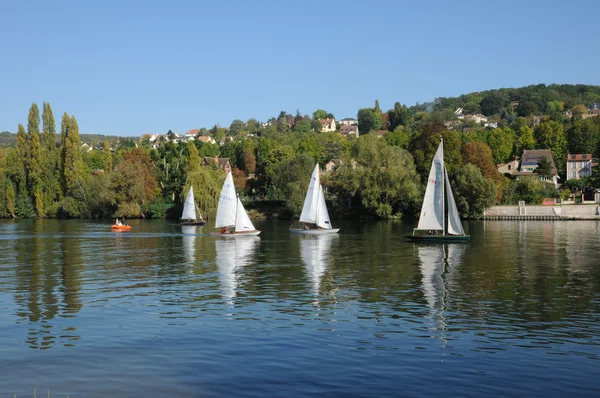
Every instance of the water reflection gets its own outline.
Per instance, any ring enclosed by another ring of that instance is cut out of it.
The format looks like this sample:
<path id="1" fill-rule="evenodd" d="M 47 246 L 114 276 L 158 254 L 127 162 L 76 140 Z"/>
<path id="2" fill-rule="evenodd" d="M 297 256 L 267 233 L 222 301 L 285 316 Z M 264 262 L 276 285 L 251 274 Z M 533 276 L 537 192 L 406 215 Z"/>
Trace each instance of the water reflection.
<path id="1" fill-rule="evenodd" d="M 331 256 L 331 252 L 333 241 L 339 239 L 339 235 L 335 234 L 308 236 L 299 235 L 300 243 L 300 253 L 302 261 L 306 268 L 307 277 L 311 281 L 313 294 L 315 298 L 319 296 L 322 279 L 327 269 Z"/>
<path id="2" fill-rule="evenodd" d="M 443 347 L 447 341 L 447 330 L 449 321 L 448 314 L 448 310 L 452 280 L 460 264 L 462 264 L 466 246 L 462 244 L 450 244 L 448 245 L 416 245 L 422 279 L 422 291 L 428 307 L 430 308 L 429 317 L 433 322 L 431 330 L 440 332 L 439 338 L 443 341 Z"/>
<path id="3" fill-rule="evenodd" d="M 78 241 L 74 239 L 68 239 L 64 236 L 60 239 L 53 239 L 53 235 L 46 234 L 44 228 L 45 220 L 35 220 L 32 229 L 33 233 L 31 239 L 19 239 L 15 240 L 16 274 L 17 284 L 14 297 L 19 309 L 15 312 L 23 321 L 29 324 L 27 341 L 28 347 L 36 349 L 47 349 L 52 347 L 57 340 L 56 331 L 53 332 L 53 320 L 57 316 L 64 318 L 71 318 L 83 308 L 80 298 L 82 256 Z M 65 345 L 71 345 L 74 340 L 78 340 L 79 336 L 74 332 L 78 329 L 63 322 L 62 331 L 57 332 Z"/>
<path id="4" fill-rule="evenodd" d="M 193 273 L 193 267 L 195 263 L 195 248 L 197 228 L 196 226 L 182 226 L 182 231 L 183 235 L 182 239 L 182 243 L 185 260 L 188 267 L 188 273 Z"/>
<path id="5" fill-rule="evenodd" d="M 224 299 L 231 303 L 236 295 L 236 291 L 238 287 L 238 279 L 237 270 L 253 262 L 253 257 L 260 243 L 260 237 L 249 236 L 245 237 L 215 239 L 216 258 L 219 274 L 219 279 L 221 286 Z"/>

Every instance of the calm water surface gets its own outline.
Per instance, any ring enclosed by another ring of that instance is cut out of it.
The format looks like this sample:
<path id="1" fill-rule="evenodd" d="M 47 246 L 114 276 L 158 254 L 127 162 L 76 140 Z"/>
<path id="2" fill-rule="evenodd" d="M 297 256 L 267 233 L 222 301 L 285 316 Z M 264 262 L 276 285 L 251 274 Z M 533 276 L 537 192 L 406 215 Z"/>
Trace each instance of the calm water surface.
<path id="1" fill-rule="evenodd" d="M 288 222 L 268 221 L 255 223 L 263 232 L 260 237 L 224 240 L 204 235 L 211 228 L 183 227 L 164 221 L 132 221 L 133 232 L 112 233 L 109 223 L 80 221 L 24 220 L 0 222 L 0 397 L 30 396 L 35 385 L 40 392 L 50 388 L 53 397 L 105 397 L 356 396 L 599 396 L 600 390 L 600 223 L 596 222 L 476 222 L 466 225 L 473 238 L 471 245 L 416 245 L 401 238 L 412 226 L 398 222 L 342 223 L 340 236 L 309 237 L 290 234 Z"/>

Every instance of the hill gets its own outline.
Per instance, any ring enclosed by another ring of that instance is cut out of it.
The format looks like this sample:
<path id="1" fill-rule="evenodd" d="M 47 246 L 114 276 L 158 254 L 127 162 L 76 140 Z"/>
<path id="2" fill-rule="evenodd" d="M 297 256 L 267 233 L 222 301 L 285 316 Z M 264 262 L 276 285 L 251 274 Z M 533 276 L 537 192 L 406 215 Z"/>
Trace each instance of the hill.
<path id="1" fill-rule="evenodd" d="M 139 140 L 139 137 L 127 137 L 111 136 L 96 134 L 80 134 L 80 138 L 82 142 L 91 145 L 95 145 L 106 140 L 107 140 L 112 144 L 119 142 L 119 141 L 131 139 L 136 141 Z M 0 133 L 0 147 L 15 147 L 17 142 L 17 134 L 5 131 Z M 59 142 L 60 136 L 57 135 L 57 142 Z"/>

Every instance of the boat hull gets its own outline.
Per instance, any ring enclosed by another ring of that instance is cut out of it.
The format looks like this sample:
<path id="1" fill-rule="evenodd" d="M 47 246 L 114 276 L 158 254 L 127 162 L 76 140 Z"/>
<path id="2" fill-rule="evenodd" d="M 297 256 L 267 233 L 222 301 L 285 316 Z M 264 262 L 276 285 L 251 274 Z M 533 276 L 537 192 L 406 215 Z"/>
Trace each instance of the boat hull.
<path id="1" fill-rule="evenodd" d="M 130 225 L 122 226 L 116 225 L 112 225 L 112 230 L 115 231 L 127 231 L 131 230 L 131 226 Z"/>
<path id="2" fill-rule="evenodd" d="M 335 229 L 299 229 L 289 228 L 292 233 L 304 234 L 313 235 L 321 235 L 338 233 L 340 229 L 339 228 Z"/>
<path id="3" fill-rule="evenodd" d="M 212 232 L 208 235 L 225 238 L 229 238 L 245 236 L 255 236 L 259 235 L 262 231 L 254 230 L 256 231 L 238 232 L 225 233 L 217 232 Z"/>
<path id="4" fill-rule="evenodd" d="M 452 242 L 461 243 L 465 243 L 470 241 L 470 235 L 406 235 L 404 237 L 414 242 L 429 243 L 448 243 Z"/>

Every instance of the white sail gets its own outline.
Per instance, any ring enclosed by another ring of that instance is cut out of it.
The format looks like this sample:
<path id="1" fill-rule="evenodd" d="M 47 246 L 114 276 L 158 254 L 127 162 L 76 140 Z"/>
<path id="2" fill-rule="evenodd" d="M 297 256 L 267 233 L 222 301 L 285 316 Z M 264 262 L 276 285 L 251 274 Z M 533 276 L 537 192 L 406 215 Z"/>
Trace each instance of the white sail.
<path id="1" fill-rule="evenodd" d="M 231 172 L 229 172 L 226 178 L 220 194 L 216 217 L 215 228 L 228 227 L 236 224 L 236 214 L 237 198 Z"/>
<path id="2" fill-rule="evenodd" d="M 317 217 L 318 199 L 320 183 L 319 170 L 318 164 L 317 164 L 312 174 L 310 182 L 308 188 L 300 218 L 300 222 L 313 223 L 317 223 Z"/>
<path id="3" fill-rule="evenodd" d="M 195 203 L 194 196 L 193 187 L 191 186 L 187 194 L 181 219 L 188 220 L 196 220 Z"/>
<path id="4" fill-rule="evenodd" d="M 443 230 L 444 209 L 443 204 L 443 191 L 444 177 L 443 172 L 444 168 L 443 161 L 443 142 L 441 142 L 433 159 L 427 184 L 419 221 L 417 229 L 428 230 Z"/>
<path id="5" fill-rule="evenodd" d="M 241 201 L 238 196 L 237 201 L 237 206 L 235 224 L 235 232 L 243 232 L 254 231 L 256 230 L 254 226 L 249 218 Z"/>
<path id="6" fill-rule="evenodd" d="M 243 239 L 219 240 L 215 240 L 216 254 L 216 260 L 219 272 L 219 278 L 224 298 L 229 301 L 235 297 L 238 284 L 238 277 L 235 270 L 250 263 L 256 249 L 259 239 L 254 237 L 247 237 Z"/>
<path id="7" fill-rule="evenodd" d="M 445 173 L 447 201 L 448 205 L 448 218 L 447 233 L 454 235 L 464 235 L 464 231 L 453 195 L 448 176 L 447 171 Z"/>
<path id="8" fill-rule="evenodd" d="M 316 223 L 319 227 L 327 229 L 331 229 L 332 228 L 331 224 L 330 219 L 326 205 L 323 189 L 321 185 L 319 185 L 319 192 L 317 204 L 317 212 Z"/>

